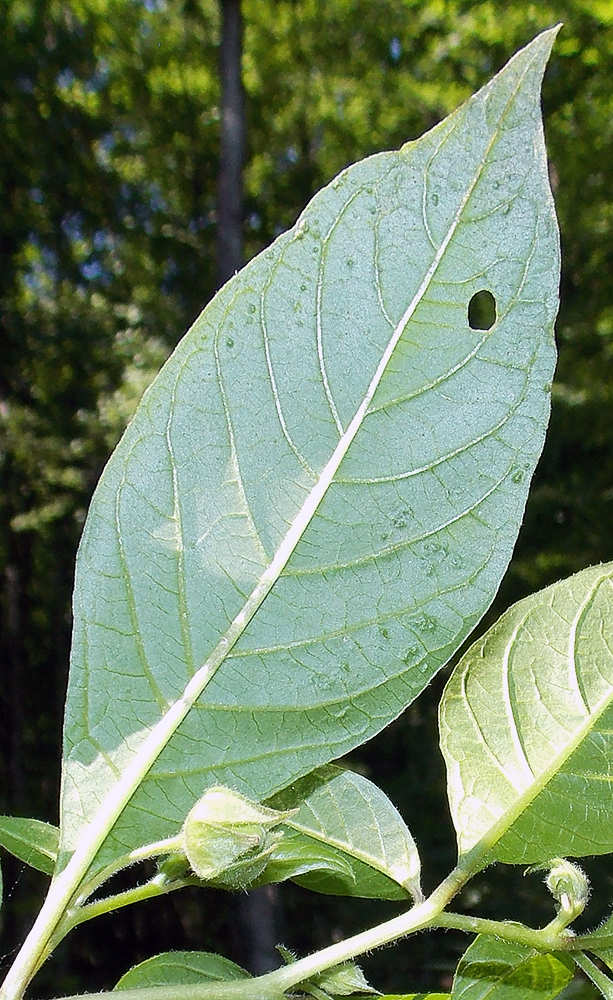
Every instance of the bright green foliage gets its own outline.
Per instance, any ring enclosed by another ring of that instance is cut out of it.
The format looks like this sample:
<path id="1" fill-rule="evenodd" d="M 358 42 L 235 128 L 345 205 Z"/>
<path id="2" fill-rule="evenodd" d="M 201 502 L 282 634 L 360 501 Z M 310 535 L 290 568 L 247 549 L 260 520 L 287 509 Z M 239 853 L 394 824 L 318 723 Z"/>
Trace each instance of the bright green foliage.
<path id="1" fill-rule="evenodd" d="M 471 630 L 495 595 L 519 528 L 531 475 L 543 443 L 554 357 L 551 331 L 557 305 L 558 237 L 548 180 L 539 109 L 539 87 L 554 35 L 548 32 L 515 57 L 492 83 L 420 141 L 350 167 L 312 201 L 294 227 L 222 289 L 162 369 L 107 467 L 93 499 L 77 562 L 74 638 L 66 715 L 61 847 L 64 862 L 94 818 L 98 839 L 104 825 L 110 833 L 95 863 L 102 866 L 143 842 L 173 835 L 207 784 L 221 783 L 259 800 L 374 734 L 415 698 Z M 496 296 L 498 320 L 491 330 L 472 329 L 467 321 L 470 298 L 485 286 Z"/>
<path id="2" fill-rule="evenodd" d="M 486 937 L 478 937 L 468 949 L 460 961 L 454 981 L 451 1000 L 554 1000 L 573 978 L 574 964 L 569 956 L 561 954 L 542 955 L 531 949 Z"/>
<path id="3" fill-rule="evenodd" d="M 6 816 L 0 816 L 0 845 L 16 857 L 33 867 L 47 874 L 52 874 L 56 864 L 59 840 L 59 829 L 49 824 L 34 819 Z"/>
<path id="4" fill-rule="evenodd" d="M 445 691 L 441 708 L 441 742 L 448 769 L 450 798 L 461 854 L 476 848 L 482 855 L 508 862 L 544 862 L 557 855 L 605 854 L 613 851 L 611 770 L 613 715 L 613 565 L 590 568 L 516 604 L 463 657 Z"/>

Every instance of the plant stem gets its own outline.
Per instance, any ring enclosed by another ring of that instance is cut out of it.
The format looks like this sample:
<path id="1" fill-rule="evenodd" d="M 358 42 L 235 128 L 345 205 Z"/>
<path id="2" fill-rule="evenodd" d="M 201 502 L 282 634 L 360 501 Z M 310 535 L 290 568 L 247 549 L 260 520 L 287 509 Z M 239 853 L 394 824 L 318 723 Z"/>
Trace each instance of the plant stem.
<path id="1" fill-rule="evenodd" d="M 436 926 L 444 908 L 473 874 L 473 868 L 459 864 L 428 898 L 408 911 L 383 923 L 257 979 L 227 983 L 204 984 L 196 986 L 172 986 L 122 991 L 122 1000 L 236 1000 L 276 1000 L 285 995 L 286 991 L 320 973 L 373 949 L 424 928 Z M 87 994 L 87 1000 L 109 1000 L 109 993 Z M 65 1000 L 81 1000 L 76 995 Z"/>
<path id="2" fill-rule="evenodd" d="M 75 901 L 75 906 L 80 906 L 106 881 L 118 872 L 143 861 L 147 861 L 180 851 L 182 846 L 182 839 L 180 835 L 148 844 L 134 850 L 113 862 L 97 873 L 95 877 L 84 882 L 81 886 Z"/>
<path id="3" fill-rule="evenodd" d="M 159 896 L 191 884 L 202 884 L 197 880 L 187 879 L 171 883 L 159 881 L 155 878 L 144 884 L 83 906 L 70 908 L 59 924 L 48 945 L 48 954 L 50 954 L 65 936 L 78 925 L 97 917 L 134 903 Z"/>
<path id="4" fill-rule="evenodd" d="M 489 935 L 508 942 L 517 943 L 544 952 L 572 950 L 576 947 L 577 940 L 571 932 L 564 933 L 564 929 L 558 930 L 551 924 L 541 929 L 534 929 L 520 923 L 509 921 L 498 921 L 460 914 L 443 912 L 437 917 L 431 926 L 442 928 L 455 929 L 469 933 Z"/>
<path id="5" fill-rule="evenodd" d="M 613 1000 L 613 981 L 597 967 L 585 953 L 578 952 L 572 955 L 575 963 L 589 978 L 600 991 L 606 1000 Z"/>

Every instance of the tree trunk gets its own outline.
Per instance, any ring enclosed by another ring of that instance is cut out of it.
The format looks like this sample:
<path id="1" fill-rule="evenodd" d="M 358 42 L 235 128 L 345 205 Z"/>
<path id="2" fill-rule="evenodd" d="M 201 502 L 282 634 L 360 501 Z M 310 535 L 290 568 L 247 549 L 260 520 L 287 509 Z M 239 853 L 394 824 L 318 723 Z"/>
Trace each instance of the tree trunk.
<path id="1" fill-rule="evenodd" d="M 242 25 L 241 0 L 219 0 L 222 24 L 220 53 L 221 109 L 220 165 L 219 178 L 217 224 L 218 284 L 223 285 L 243 264 L 243 236 L 242 232 L 243 192 L 242 176 L 245 146 L 245 117 L 241 70 L 242 46 Z"/>

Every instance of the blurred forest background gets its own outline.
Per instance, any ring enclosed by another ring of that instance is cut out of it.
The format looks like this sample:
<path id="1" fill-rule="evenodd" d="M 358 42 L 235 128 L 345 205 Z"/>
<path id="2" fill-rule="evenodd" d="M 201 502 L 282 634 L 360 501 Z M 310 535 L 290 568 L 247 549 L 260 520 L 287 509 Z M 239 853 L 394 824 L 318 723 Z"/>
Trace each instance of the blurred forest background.
<path id="1" fill-rule="evenodd" d="M 70 636 L 70 601 L 74 556 L 91 491 L 112 448 L 157 369 L 225 277 L 291 225 L 312 194 L 349 162 L 419 136 L 457 106 L 541 29 L 564 20 L 543 89 L 546 130 L 563 243 L 562 305 L 557 330 L 561 354 L 548 442 L 534 484 L 516 554 L 491 616 L 527 593 L 593 562 L 613 559 L 613 8 L 612 0 L 488 0 L 242 0 L 170 0 L 5 0 L 0 6 L 0 297 L 2 364 L 0 373 L 2 621 L 0 692 L 0 811 L 56 822 L 62 711 Z M 289 884 L 253 900 L 212 891 L 185 891 L 79 927 L 37 979 L 33 997 L 111 987 L 131 963 L 168 948 L 214 950 L 255 970 L 271 963 L 274 939 L 303 954 L 392 914 L 397 906 L 318 897 Z M 440 680 L 388 730 L 349 761 L 381 785 L 401 809 L 422 851 L 428 890 L 453 864 L 454 844 L 445 802 L 443 767 L 434 749 Z M 379 989 L 442 989 L 467 941 L 451 933 L 418 937 L 367 959 L 365 969 Z M 503 866 L 486 872 L 460 899 L 468 912 L 545 922 L 553 913 L 540 879 Z M 4 857 L 5 896 L 0 956 L 5 966 L 40 902 L 45 878 Z M 222 24 L 242 14 L 242 88 L 232 87 L 232 37 L 227 38 L 224 94 L 220 82 Z M 589 922 L 600 919 L 613 892 L 613 867 L 607 859 L 587 864 L 594 885 Z"/>

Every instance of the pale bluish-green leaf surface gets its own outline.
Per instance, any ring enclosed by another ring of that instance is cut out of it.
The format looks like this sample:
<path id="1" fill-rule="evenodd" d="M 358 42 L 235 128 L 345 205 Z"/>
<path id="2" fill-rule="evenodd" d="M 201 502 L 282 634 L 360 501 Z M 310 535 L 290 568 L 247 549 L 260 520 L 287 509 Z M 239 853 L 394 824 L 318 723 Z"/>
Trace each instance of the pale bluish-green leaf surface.
<path id="1" fill-rule="evenodd" d="M 32 867 L 50 875 L 54 872 L 58 850 L 59 836 L 59 829 L 53 825 L 35 819 L 7 816 L 0 816 L 0 845 L 12 854 Z"/>
<path id="2" fill-rule="evenodd" d="M 561 954 L 541 954 L 534 950 L 520 945 L 506 942 L 487 936 L 479 936 L 469 947 L 460 961 L 454 980 L 451 996 L 451 1000 L 554 1000 L 573 978 L 575 969 L 571 956 Z"/>
<path id="3" fill-rule="evenodd" d="M 558 233 L 549 185 L 539 103 L 540 81 L 555 33 L 549 30 L 520 52 L 489 85 L 419 141 L 357 163 L 316 196 L 294 226 L 225 286 L 190 330 L 148 391 L 101 479 L 89 512 L 77 561 L 72 658 L 65 725 L 62 800 L 62 858 L 83 840 L 83 829 L 98 814 L 97 835 L 117 822 L 97 858 L 99 867 L 144 842 L 175 834 L 203 789 L 217 782 L 259 800 L 371 737 L 410 704 L 463 640 L 491 602 L 509 560 L 547 423 L 554 354 L 552 331 L 558 295 Z M 497 321 L 489 331 L 469 327 L 468 302 L 482 288 L 496 296 Z"/>
<path id="4" fill-rule="evenodd" d="M 461 855 L 474 848 L 485 856 L 507 862 L 545 862 L 555 856 L 580 856 L 613 852 L 613 563 L 589 568 L 516 604 L 465 654 L 448 683 L 441 704 L 441 743 L 447 766 L 449 795 Z"/>
<path id="5" fill-rule="evenodd" d="M 232 981 L 250 978 L 249 974 L 239 966 L 227 959 L 214 953 L 202 952 L 177 951 L 160 954 L 144 961 L 127 972 L 116 985 L 115 990 L 122 990 L 172 985 L 188 985 L 219 981 Z"/>
<path id="6" fill-rule="evenodd" d="M 283 836 L 261 881 L 267 882 L 293 878 L 302 885 L 319 892 L 374 898 L 404 899 L 411 895 L 420 896 L 420 860 L 413 838 L 399 813 L 384 793 L 366 778 L 353 772 L 331 765 L 318 769 L 297 782 L 268 802 L 275 809 L 298 809 L 297 813 L 282 825 Z"/>

